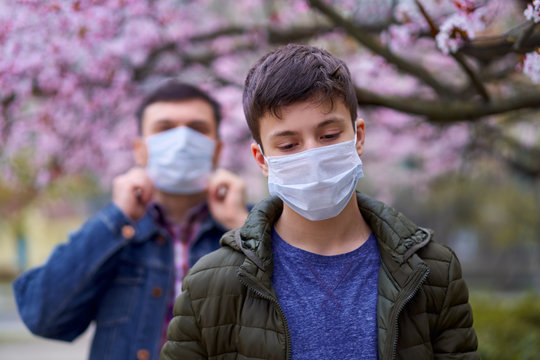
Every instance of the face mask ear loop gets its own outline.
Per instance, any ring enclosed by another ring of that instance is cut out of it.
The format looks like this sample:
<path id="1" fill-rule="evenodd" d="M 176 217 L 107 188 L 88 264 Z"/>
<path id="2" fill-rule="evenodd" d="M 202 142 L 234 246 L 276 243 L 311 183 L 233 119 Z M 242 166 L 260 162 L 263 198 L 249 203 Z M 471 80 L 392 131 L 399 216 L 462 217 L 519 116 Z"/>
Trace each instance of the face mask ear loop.
<path id="1" fill-rule="evenodd" d="M 260 144 L 257 144 L 261 153 L 261 154 L 265 160 L 268 170 L 269 168 L 269 162 L 267 158 L 264 153 Z"/>
<path id="2" fill-rule="evenodd" d="M 355 149 L 358 141 L 357 135 L 358 135 L 357 127 L 357 123 L 358 119 L 356 120 L 355 120 L 354 124 L 353 128 L 354 126 L 354 139 Z"/>
<path id="3" fill-rule="evenodd" d="M 267 157 L 265 155 L 262 149 L 260 144 L 257 144 L 260 151 L 263 157 L 268 164 L 268 162 Z"/>

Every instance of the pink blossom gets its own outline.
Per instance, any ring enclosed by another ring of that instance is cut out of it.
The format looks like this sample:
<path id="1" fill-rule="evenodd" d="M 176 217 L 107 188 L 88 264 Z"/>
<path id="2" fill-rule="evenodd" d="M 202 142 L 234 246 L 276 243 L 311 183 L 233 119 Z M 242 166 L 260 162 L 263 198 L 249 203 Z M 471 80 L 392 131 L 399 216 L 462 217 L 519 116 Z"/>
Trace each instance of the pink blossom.
<path id="1" fill-rule="evenodd" d="M 540 84 L 540 54 L 536 51 L 534 51 L 526 54 L 523 66 L 523 72 L 530 78 L 532 82 L 536 84 Z"/>
<path id="2" fill-rule="evenodd" d="M 535 0 L 531 3 L 533 4 L 528 4 L 527 7 L 524 12 L 524 16 L 528 19 L 526 20 L 532 20 L 536 23 L 540 22 L 540 0 Z"/>
<path id="3" fill-rule="evenodd" d="M 299 0 L 301 1 L 296 1 L 293 6 L 294 11 L 303 13 L 309 11 L 309 6 L 305 0 Z"/>
<path id="4" fill-rule="evenodd" d="M 390 45 L 393 50 L 398 50 L 405 49 L 412 45 L 416 39 L 416 34 L 418 33 L 418 29 L 416 26 L 412 27 L 409 25 L 391 25 L 388 30 L 387 36 L 384 37 Z"/>
<path id="5" fill-rule="evenodd" d="M 446 54 L 456 52 L 463 43 L 466 40 L 475 38 L 477 32 L 482 31 L 485 27 L 484 16 L 485 12 L 479 9 L 471 13 L 457 13 L 451 16 L 440 26 L 440 30 L 436 37 L 437 45 L 442 52 Z"/>
<path id="6" fill-rule="evenodd" d="M 0 169 L 3 174 L 14 174 L 8 158 L 28 153 L 39 187 L 56 178 L 49 167 L 54 161 L 65 175 L 83 172 L 96 173 L 106 186 L 111 177 L 132 166 L 131 144 L 136 134 L 135 110 L 144 93 L 158 82 L 171 77 L 200 85 L 216 96 L 223 105 L 224 117 L 220 129 L 225 145 L 220 164 L 244 174 L 264 190 L 264 183 L 248 149 L 252 140 L 244 118 L 241 101 L 241 87 L 247 70 L 259 56 L 278 44 L 269 44 L 268 26 L 285 30 L 295 26 L 314 26 L 323 23 L 305 0 L 274 2 L 259 0 L 241 0 L 230 2 L 215 0 L 182 1 L 172 0 L 125 0 L 63 1 L 0 1 L 0 97 L 16 95 L 9 107 L 0 110 L 10 119 L 0 118 L 0 129 L 8 135 L 0 153 Z M 479 35 L 486 29 L 497 32 L 507 29 L 505 21 L 521 17 L 522 9 L 509 11 L 516 2 L 458 0 L 454 1 L 420 0 L 422 5 L 440 31 L 435 42 L 429 35 L 430 27 L 415 0 L 393 0 L 369 1 L 332 0 L 326 2 L 360 26 L 393 21 L 382 38 L 392 52 L 424 67 L 446 84 L 460 86 L 466 80 L 454 60 L 437 50 L 437 46 L 446 54 L 457 50 L 462 42 Z M 460 150 L 467 141 L 468 128 L 462 124 L 441 128 L 431 125 L 423 119 L 389 110 L 364 107 L 359 110 L 368 125 L 365 160 L 367 176 L 379 192 L 389 196 L 390 188 L 409 183 L 427 184 L 429 179 L 459 168 Z M 375 93 L 415 99 L 435 97 L 433 90 L 343 35 L 340 29 L 303 41 L 328 49 L 347 62 L 357 86 Z M 175 44 L 175 51 L 161 53 L 145 74 L 134 82 L 135 69 L 148 65 L 148 57 L 167 44 Z M 539 82 L 538 53 L 526 55 L 523 70 L 533 81 Z M 207 40 L 192 40 L 197 36 L 236 26 L 245 29 L 244 33 Z M 204 64 L 185 62 L 181 59 L 214 53 Z M 536 20 L 540 0 L 535 0 L 524 15 Z M 254 49 L 238 51 L 236 47 L 248 45 Z"/>

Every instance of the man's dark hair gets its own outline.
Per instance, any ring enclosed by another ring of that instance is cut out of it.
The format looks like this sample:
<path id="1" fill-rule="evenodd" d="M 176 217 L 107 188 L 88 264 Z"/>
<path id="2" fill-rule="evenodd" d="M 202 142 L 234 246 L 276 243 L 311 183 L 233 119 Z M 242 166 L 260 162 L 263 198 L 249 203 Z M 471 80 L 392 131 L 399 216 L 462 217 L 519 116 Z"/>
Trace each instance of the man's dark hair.
<path id="1" fill-rule="evenodd" d="M 145 97 L 141 103 L 136 113 L 138 124 L 138 130 L 140 135 L 142 132 L 142 120 L 145 109 L 151 104 L 159 102 L 174 102 L 197 99 L 207 102 L 212 107 L 217 129 L 221 120 L 221 107 L 217 101 L 208 94 L 200 89 L 192 85 L 174 80 L 170 80 Z"/>
<path id="2" fill-rule="evenodd" d="M 290 44 L 264 55 L 250 70 L 246 78 L 243 94 L 243 107 L 247 122 L 255 141 L 262 146 L 261 142 L 259 121 L 264 114 L 269 113 L 280 119 L 280 110 L 284 107 L 301 101 L 312 100 L 322 103 L 330 98 L 333 107 L 336 99 L 341 99 L 350 111 L 353 124 L 357 117 L 357 100 L 355 90 L 349 70 L 345 63 L 325 50 L 306 45 Z"/>

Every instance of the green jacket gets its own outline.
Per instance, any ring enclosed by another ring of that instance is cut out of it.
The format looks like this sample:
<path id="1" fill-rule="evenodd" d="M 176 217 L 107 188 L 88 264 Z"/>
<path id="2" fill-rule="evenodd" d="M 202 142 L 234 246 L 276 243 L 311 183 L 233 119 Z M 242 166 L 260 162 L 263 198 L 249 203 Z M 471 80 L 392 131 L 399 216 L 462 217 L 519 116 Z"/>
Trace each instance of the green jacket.
<path id="1" fill-rule="evenodd" d="M 169 326 L 167 335 L 168 341 L 162 349 L 161 359 L 290 359 L 291 343 L 286 319 L 271 283 L 272 268 L 271 231 L 282 210 L 282 202 L 277 198 L 269 198 L 255 206 L 243 227 L 226 233 L 221 240 L 222 248 L 204 257 L 193 267 L 183 283 L 183 292 L 175 302 L 174 317 Z M 450 249 L 432 241 L 431 231 L 420 228 L 392 208 L 357 193 L 361 213 L 377 237 L 381 256 L 378 290 L 378 345 L 379 359 L 478 359 L 476 335 L 472 327 L 472 314 L 468 299 L 468 290 L 462 277 L 459 263 L 455 255 Z"/>

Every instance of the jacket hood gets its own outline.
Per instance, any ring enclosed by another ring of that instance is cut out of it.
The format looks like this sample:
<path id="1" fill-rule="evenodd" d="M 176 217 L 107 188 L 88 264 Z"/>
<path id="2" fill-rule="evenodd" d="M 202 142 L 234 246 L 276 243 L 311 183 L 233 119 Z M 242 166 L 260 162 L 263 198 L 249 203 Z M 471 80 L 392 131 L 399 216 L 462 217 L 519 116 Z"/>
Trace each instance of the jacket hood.
<path id="1" fill-rule="evenodd" d="M 427 244 L 432 239 L 432 231 L 416 225 L 399 212 L 383 203 L 357 192 L 357 197 L 360 211 L 376 237 L 381 249 L 381 254 L 385 254 L 400 265 L 406 261 L 418 250 Z M 243 227 L 229 232 L 222 237 L 221 244 L 242 252 L 259 268 L 264 271 L 272 270 L 271 232 L 274 224 L 282 213 L 283 205 L 281 199 L 274 197 L 268 197 L 256 205 L 250 213 Z"/>

